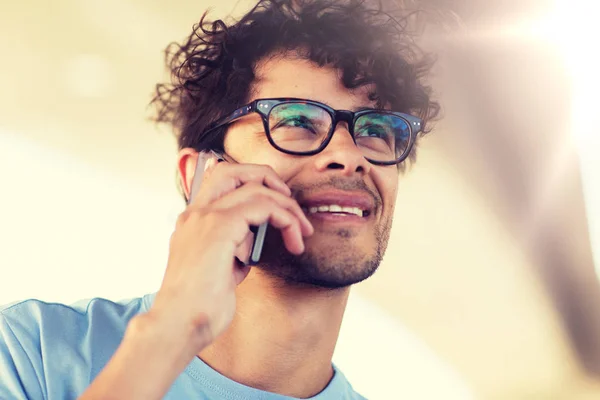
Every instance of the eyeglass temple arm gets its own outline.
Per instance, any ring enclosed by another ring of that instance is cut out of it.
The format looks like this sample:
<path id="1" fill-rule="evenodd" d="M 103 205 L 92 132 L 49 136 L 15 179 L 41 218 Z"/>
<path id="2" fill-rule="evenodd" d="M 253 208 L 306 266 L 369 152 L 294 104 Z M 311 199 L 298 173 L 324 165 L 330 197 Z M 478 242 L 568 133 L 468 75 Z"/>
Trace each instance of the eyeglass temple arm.
<path id="1" fill-rule="evenodd" d="M 237 119 L 247 115 L 252 112 L 256 110 L 256 100 L 254 102 L 239 108 L 227 116 L 221 119 L 216 121 L 206 132 L 205 130 L 205 135 L 208 134 L 217 129 L 232 122 Z"/>

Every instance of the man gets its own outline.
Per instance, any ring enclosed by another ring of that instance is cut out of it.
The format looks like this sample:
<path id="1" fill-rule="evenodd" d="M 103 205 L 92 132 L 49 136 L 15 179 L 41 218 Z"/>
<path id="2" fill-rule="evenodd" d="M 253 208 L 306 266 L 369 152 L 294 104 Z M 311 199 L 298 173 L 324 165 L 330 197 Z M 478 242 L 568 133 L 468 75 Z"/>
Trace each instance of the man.
<path id="1" fill-rule="evenodd" d="M 189 204 L 178 220 L 171 240 L 169 258 L 162 285 L 156 294 L 118 303 L 97 299 L 67 306 L 30 300 L 3 308 L 0 323 L 0 399 L 287 399 L 292 398 L 361 399 L 331 361 L 351 285 L 370 277 L 378 267 L 387 246 L 401 165 L 412 153 L 416 137 L 438 110 L 420 80 L 427 69 L 396 18 L 356 0 L 296 2 L 264 0 L 235 24 L 201 22 L 185 43 L 167 55 L 174 83 L 157 86 L 158 121 L 174 124 L 180 147 L 178 170 L 184 195 Z M 270 224 L 260 262 L 255 266 L 246 265 L 253 237 L 249 227 Z M 214 154 L 226 162 L 208 159 L 197 195 L 189 199 L 197 165 L 205 161 L 199 155 Z"/>

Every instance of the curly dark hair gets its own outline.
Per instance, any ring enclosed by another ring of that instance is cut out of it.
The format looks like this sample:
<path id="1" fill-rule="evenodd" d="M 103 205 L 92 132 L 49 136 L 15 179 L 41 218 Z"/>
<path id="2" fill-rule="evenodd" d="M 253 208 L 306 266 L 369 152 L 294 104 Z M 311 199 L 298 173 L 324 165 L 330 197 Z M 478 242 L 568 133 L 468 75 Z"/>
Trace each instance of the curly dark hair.
<path id="1" fill-rule="evenodd" d="M 423 133 L 429 132 L 428 122 L 438 114 L 440 106 L 431 99 L 431 90 L 422 80 L 432 67 L 432 59 L 419 49 L 414 40 L 414 33 L 409 32 L 409 13 L 386 11 L 381 3 L 369 3 L 365 0 L 259 0 L 258 4 L 240 19 L 229 25 L 222 20 L 208 21 L 206 12 L 183 44 L 172 43 L 166 50 L 166 63 L 172 75 L 172 82 L 158 84 L 153 102 L 157 112 L 153 120 L 173 125 L 180 149 L 190 147 L 200 151 L 208 149 L 221 150 L 225 128 L 208 143 L 203 137 L 203 133 L 211 123 L 249 102 L 257 63 L 269 56 L 294 51 L 321 66 L 331 66 L 341 71 L 342 82 L 349 90 L 367 84 L 372 84 L 376 90 L 369 96 L 379 107 L 388 106 L 393 110 L 420 116 L 425 122 Z"/>

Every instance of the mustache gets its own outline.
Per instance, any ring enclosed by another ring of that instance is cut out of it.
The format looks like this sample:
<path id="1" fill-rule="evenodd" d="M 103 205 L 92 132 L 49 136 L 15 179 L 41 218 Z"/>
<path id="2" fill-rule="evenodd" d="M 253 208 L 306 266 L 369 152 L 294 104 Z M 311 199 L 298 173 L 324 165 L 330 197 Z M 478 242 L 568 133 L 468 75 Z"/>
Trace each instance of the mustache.
<path id="1" fill-rule="evenodd" d="M 382 202 L 380 197 L 376 191 L 372 189 L 362 180 L 344 178 L 337 176 L 332 176 L 324 180 L 314 183 L 290 186 L 293 198 L 297 199 L 307 197 L 312 193 L 327 189 L 335 189 L 343 191 L 351 191 L 364 192 L 373 198 L 376 208 L 380 207 Z"/>

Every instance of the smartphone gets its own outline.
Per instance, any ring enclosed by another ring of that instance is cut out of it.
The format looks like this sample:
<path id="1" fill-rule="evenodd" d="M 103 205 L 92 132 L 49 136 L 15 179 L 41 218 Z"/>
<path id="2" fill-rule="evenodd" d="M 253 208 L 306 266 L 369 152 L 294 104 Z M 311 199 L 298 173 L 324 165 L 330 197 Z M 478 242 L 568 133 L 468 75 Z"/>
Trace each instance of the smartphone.
<path id="1" fill-rule="evenodd" d="M 219 162 L 227 162 L 218 153 L 210 151 L 208 152 L 200 152 L 195 170 L 189 197 L 188 204 L 194 199 L 200 187 L 203 178 L 205 163 L 212 157 L 216 157 Z M 264 223 L 258 226 L 250 226 L 250 230 L 254 233 L 253 243 L 248 262 L 246 265 L 256 265 L 260 259 L 266 234 L 268 223 Z"/>

